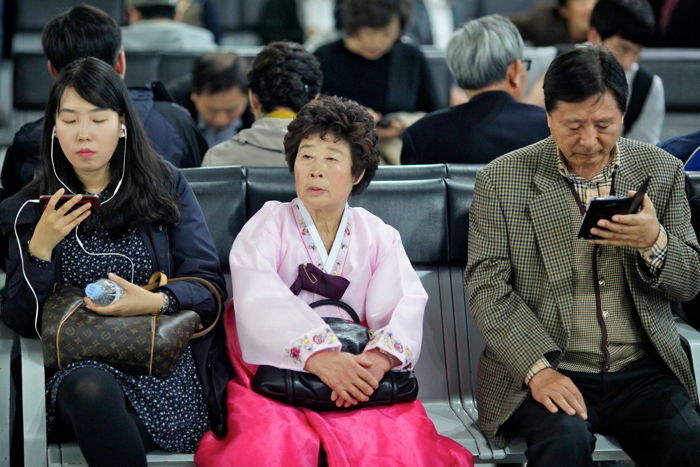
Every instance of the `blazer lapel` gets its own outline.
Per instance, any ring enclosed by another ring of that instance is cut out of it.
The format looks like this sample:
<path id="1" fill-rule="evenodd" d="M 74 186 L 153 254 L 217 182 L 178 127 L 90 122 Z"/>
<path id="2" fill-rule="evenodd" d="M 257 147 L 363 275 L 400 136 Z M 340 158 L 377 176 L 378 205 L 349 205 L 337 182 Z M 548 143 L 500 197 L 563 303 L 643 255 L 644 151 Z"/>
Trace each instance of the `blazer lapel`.
<path id="1" fill-rule="evenodd" d="M 530 213 L 537 244 L 542 257 L 547 275 L 552 288 L 552 293 L 558 302 L 562 317 L 567 333 L 571 325 L 571 315 L 573 308 L 572 291 L 572 263 L 573 239 L 569 200 L 572 195 L 563 177 L 558 173 L 557 164 L 556 145 L 552 144 L 552 149 L 549 154 L 543 155 L 534 177 L 534 184 L 539 193 L 534 196 L 529 205 Z"/>

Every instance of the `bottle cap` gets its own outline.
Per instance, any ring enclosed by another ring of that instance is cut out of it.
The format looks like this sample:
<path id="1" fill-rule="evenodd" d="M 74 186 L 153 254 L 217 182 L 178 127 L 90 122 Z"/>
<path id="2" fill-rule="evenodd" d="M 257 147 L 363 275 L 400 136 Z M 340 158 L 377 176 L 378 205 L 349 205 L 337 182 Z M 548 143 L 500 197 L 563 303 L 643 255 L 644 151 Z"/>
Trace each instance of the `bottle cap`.
<path id="1" fill-rule="evenodd" d="M 86 295 L 90 298 L 94 300 L 95 299 L 97 299 L 102 296 L 103 292 L 102 287 L 101 287 L 97 284 L 93 283 L 86 285 L 85 291 Z"/>

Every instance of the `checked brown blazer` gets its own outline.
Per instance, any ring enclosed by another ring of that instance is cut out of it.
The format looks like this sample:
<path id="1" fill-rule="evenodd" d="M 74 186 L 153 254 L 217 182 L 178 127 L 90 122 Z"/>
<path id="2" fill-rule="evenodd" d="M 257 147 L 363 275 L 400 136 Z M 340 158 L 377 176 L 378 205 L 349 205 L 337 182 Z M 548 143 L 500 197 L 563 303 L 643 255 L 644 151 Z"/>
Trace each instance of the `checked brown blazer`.
<path id="1" fill-rule="evenodd" d="M 471 310 L 485 339 L 486 347 L 480 359 L 476 396 L 479 412 L 478 424 L 486 436 L 500 448 L 507 442 L 497 430 L 524 400 L 529 392 L 523 382 L 528 369 L 544 355 L 556 369 L 567 349 L 567 340 L 574 309 L 572 290 L 573 241 L 578 226 L 572 226 L 567 203 L 572 195 L 563 176 L 557 170 L 557 144 L 550 138 L 504 155 L 486 166 L 477 176 L 474 198 L 470 210 L 469 248 L 465 279 Z M 693 298 L 700 288 L 700 248 L 690 222 L 690 214 L 684 190 L 684 171 L 680 161 L 655 146 L 619 138 L 620 165 L 615 178 L 616 193 L 623 193 L 636 189 L 647 175 L 652 176 L 648 194 L 668 235 L 667 257 L 659 277 L 652 276 L 636 249 L 626 248 L 622 256 L 624 275 L 643 329 L 655 349 L 697 403 L 697 394 L 690 367 L 672 318 L 670 300 L 684 301 Z"/>

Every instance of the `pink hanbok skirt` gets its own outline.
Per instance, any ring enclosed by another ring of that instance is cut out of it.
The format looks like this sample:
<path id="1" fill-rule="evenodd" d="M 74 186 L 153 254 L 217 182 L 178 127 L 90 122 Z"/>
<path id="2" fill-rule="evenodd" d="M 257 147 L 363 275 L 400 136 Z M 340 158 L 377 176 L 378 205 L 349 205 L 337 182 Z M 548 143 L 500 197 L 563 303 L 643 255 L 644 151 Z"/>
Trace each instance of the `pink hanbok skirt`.
<path id="1" fill-rule="evenodd" d="M 326 452 L 328 465 L 334 467 L 376 465 L 421 467 L 434 466 L 473 466 L 472 454 L 456 442 L 438 434 L 420 401 L 357 410 L 321 412 L 291 406 L 269 399 L 254 392 L 250 387 L 257 367 L 246 363 L 242 359 L 235 326 L 235 316 L 230 302 L 224 315 L 227 332 L 228 354 L 238 375 L 227 386 L 228 434 L 219 441 L 210 430 L 205 434 L 195 455 L 195 465 L 204 467 L 255 466 L 315 467 L 318 463 L 320 447 Z"/>

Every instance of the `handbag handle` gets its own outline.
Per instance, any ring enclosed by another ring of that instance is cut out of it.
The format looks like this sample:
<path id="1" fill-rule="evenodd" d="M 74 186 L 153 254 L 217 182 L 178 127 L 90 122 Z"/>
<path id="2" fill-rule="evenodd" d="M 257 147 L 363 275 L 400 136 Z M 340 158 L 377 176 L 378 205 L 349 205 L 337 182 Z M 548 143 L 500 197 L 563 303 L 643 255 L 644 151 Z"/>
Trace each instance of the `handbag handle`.
<path id="1" fill-rule="evenodd" d="M 221 297 L 217 289 L 208 281 L 199 277 L 189 276 L 170 279 L 163 273 L 158 270 L 151 275 L 147 284 L 142 287 L 147 290 L 152 291 L 160 287 L 167 285 L 168 282 L 187 281 L 194 281 L 199 283 L 208 288 L 215 298 L 217 303 L 217 314 L 215 320 L 206 328 L 198 332 L 192 334 L 191 339 L 195 339 L 203 336 L 207 334 L 215 327 L 219 320 L 223 309 Z"/>
<path id="2" fill-rule="evenodd" d="M 355 324 L 361 324 L 360 318 L 353 308 L 348 304 L 344 302 L 338 300 L 330 299 L 324 299 L 316 301 L 308 305 L 312 308 L 329 305 L 336 306 L 343 309 L 352 319 Z"/>

